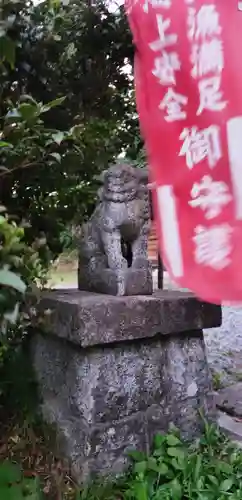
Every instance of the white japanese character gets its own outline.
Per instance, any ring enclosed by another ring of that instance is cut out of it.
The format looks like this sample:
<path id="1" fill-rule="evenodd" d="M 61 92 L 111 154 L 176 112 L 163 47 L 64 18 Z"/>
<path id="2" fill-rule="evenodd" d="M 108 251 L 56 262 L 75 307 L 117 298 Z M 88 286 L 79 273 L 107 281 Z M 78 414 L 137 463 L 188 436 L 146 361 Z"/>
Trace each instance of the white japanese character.
<path id="1" fill-rule="evenodd" d="M 169 8 L 171 7 L 171 1 L 173 0 L 145 0 L 144 5 L 143 3 L 143 8 L 144 12 L 148 13 L 149 9 L 149 3 L 152 8 L 159 8 L 159 7 L 168 9 Z"/>
<path id="2" fill-rule="evenodd" d="M 196 9 L 192 7 L 189 7 L 188 10 L 187 24 L 188 26 L 188 32 L 187 34 L 189 39 L 192 40 L 194 39 L 196 30 Z"/>
<path id="3" fill-rule="evenodd" d="M 215 36 L 221 34 L 222 30 L 219 21 L 219 15 L 216 9 L 215 5 L 204 5 L 197 11 L 193 8 L 189 8 L 188 13 L 188 36 L 190 40 L 199 39 L 205 40 L 208 37 Z"/>
<path id="4" fill-rule="evenodd" d="M 198 85 L 200 97 L 200 102 L 199 107 L 197 111 L 197 115 L 199 115 L 205 110 L 214 111 L 212 112 L 222 111 L 227 105 L 227 101 L 222 101 L 223 93 L 220 89 L 221 77 L 213 77 L 211 78 L 200 81 Z"/>
<path id="5" fill-rule="evenodd" d="M 202 161 L 207 158 L 210 168 L 213 168 L 222 157 L 222 152 L 221 148 L 219 131 L 219 127 L 215 125 L 212 125 L 207 128 L 199 131 L 196 126 L 192 127 L 191 130 L 185 128 L 182 132 L 179 138 L 184 141 L 178 156 L 186 156 L 186 163 L 188 168 L 192 169 L 194 165 L 198 164 Z"/>
<path id="6" fill-rule="evenodd" d="M 169 88 L 165 96 L 161 102 L 159 106 L 160 109 L 165 110 L 167 111 L 167 115 L 163 118 L 168 122 L 170 122 L 187 119 L 186 118 L 187 115 L 186 112 L 182 110 L 182 106 L 185 106 L 188 102 L 188 98 L 185 96 L 177 93 L 171 88 Z"/>
<path id="7" fill-rule="evenodd" d="M 199 207 L 205 212 L 205 216 L 208 220 L 218 216 L 221 212 L 223 207 L 229 203 L 232 199 L 232 197 L 229 193 L 229 190 L 227 184 L 221 181 L 214 181 L 210 175 L 205 175 L 202 179 L 200 183 L 195 183 L 192 188 L 191 192 L 191 196 L 193 199 L 189 201 L 189 205 L 195 208 Z"/>
<path id="8" fill-rule="evenodd" d="M 200 45 L 195 44 L 192 48 L 191 61 L 193 65 L 191 73 L 194 78 L 200 77 L 205 75 L 211 72 L 222 72 L 224 65 L 224 56 L 222 40 L 214 39 L 209 41 L 204 42 Z"/>
<path id="9" fill-rule="evenodd" d="M 176 43 L 178 39 L 178 38 L 177 34 L 168 34 L 166 33 L 169 28 L 171 24 L 171 22 L 170 18 L 164 19 L 162 15 L 158 14 L 156 16 L 158 29 L 159 37 L 159 39 L 154 42 L 150 43 L 150 48 L 155 51 L 158 51 Z"/>
<path id="10" fill-rule="evenodd" d="M 199 9 L 197 16 L 196 38 L 200 37 L 204 38 L 208 36 L 218 35 L 221 34 L 221 28 L 219 20 L 219 15 L 214 4 L 204 5 Z"/>
<path id="11" fill-rule="evenodd" d="M 163 52 L 162 56 L 155 58 L 154 62 L 155 66 L 152 71 L 153 75 L 157 77 L 162 85 L 176 84 L 175 71 L 178 71 L 181 67 L 181 65 L 178 54 L 174 52 L 169 53 Z"/>
<path id="12" fill-rule="evenodd" d="M 195 229 L 195 234 L 193 238 L 195 245 L 195 260 L 198 264 L 202 264 L 210 267 L 218 271 L 223 269 L 230 264 L 231 260 L 230 256 L 232 249 L 231 239 L 232 229 L 228 224 L 222 224 L 224 225 L 210 226 L 212 227 L 197 226 Z"/>

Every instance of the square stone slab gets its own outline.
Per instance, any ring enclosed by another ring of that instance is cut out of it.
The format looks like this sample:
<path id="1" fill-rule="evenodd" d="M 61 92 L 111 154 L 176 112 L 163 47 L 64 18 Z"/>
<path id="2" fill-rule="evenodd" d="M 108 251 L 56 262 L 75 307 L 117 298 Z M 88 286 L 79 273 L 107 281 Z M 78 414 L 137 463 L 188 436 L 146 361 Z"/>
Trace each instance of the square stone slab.
<path id="1" fill-rule="evenodd" d="M 121 342 L 138 339 L 151 338 L 157 335 L 165 335 L 192 330 L 200 330 L 220 326 L 222 319 L 220 306 L 198 301 L 190 292 L 183 292 L 176 290 L 160 290 L 149 296 L 131 296 L 117 297 L 110 295 L 98 294 L 76 290 L 68 290 L 63 290 L 44 292 L 37 307 L 44 329 L 52 334 L 70 341 L 83 347 Z M 51 313 L 47 315 L 42 313 L 47 310 Z"/>

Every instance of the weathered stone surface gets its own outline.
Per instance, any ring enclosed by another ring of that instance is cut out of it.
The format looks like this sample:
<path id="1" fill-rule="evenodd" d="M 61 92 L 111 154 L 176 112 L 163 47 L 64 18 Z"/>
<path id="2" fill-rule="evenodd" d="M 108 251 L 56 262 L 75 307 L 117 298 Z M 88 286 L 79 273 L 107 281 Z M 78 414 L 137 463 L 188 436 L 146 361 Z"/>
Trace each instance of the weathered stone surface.
<path id="1" fill-rule="evenodd" d="M 170 380 L 170 385 L 169 394 L 173 400 L 179 399 L 177 400 L 196 397 L 199 395 L 199 385 L 205 387 L 210 376 L 205 351 L 205 346 L 203 336 L 199 330 L 191 331 L 189 333 L 189 337 L 182 337 L 178 335 L 169 339 L 166 349 L 166 358 L 163 369 L 166 380 Z M 188 388 L 186 393 L 184 393 L 184 387 Z"/>
<path id="2" fill-rule="evenodd" d="M 41 315 L 43 310 L 50 309 L 53 313 L 45 317 L 44 327 L 46 331 L 84 347 L 152 337 L 158 335 L 165 335 L 205 328 L 220 326 L 221 322 L 221 308 L 208 303 L 200 302 L 190 293 L 173 290 L 169 291 L 163 290 L 155 292 L 152 296 L 117 297 L 74 290 L 61 290 L 44 293 L 38 307 Z"/>
<path id="3" fill-rule="evenodd" d="M 57 311 L 45 328 L 45 333 L 36 331 L 32 340 L 32 355 L 42 398 L 42 411 L 46 420 L 56 424 L 61 448 L 64 454 L 70 458 L 76 477 L 80 480 L 85 480 L 93 473 L 117 473 L 122 471 L 127 461 L 125 454 L 128 448 L 149 449 L 155 433 L 168 430 L 170 422 L 177 425 L 184 436 L 190 438 L 199 434 L 201 426 L 200 408 L 208 418 L 213 416 L 214 407 L 211 392 L 211 382 L 208 370 L 202 331 L 203 326 L 220 324 L 220 309 L 215 306 L 199 303 L 189 294 L 178 292 L 162 292 L 153 297 L 115 297 L 71 292 L 67 293 L 60 292 L 46 295 L 41 304 L 42 308 L 50 307 Z"/>
<path id="4" fill-rule="evenodd" d="M 42 398 L 42 411 L 46 420 L 55 424 L 58 432 L 58 442 L 65 456 L 70 458 L 74 474 L 80 480 L 84 480 L 94 473 L 117 473 L 122 471 L 128 461 L 125 452 L 130 448 L 149 449 L 156 432 L 167 431 L 171 422 L 179 427 L 184 437 L 191 438 L 199 434 L 201 427 L 200 408 L 208 418 L 213 418 L 214 410 L 210 377 L 207 364 L 202 328 L 220 325 L 222 312 L 219 307 L 199 302 L 190 294 L 177 291 L 161 291 L 152 296 L 128 297 L 107 296 L 71 290 L 45 293 L 39 305 L 39 312 L 50 308 L 54 313 L 45 317 L 41 332 L 36 329 L 31 342 L 32 355 Z"/>
<path id="5" fill-rule="evenodd" d="M 238 417 L 242 417 L 242 383 L 238 383 L 231 386 L 225 388 L 219 391 L 219 392 L 216 396 L 216 404 L 219 409 L 231 415 Z"/>
<path id="6" fill-rule="evenodd" d="M 223 433 L 227 435 L 230 439 L 234 441 L 235 444 L 242 448 L 242 425 L 241 421 L 236 420 L 236 418 L 222 412 L 219 412 L 218 417 L 218 424 Z"/>
<path id="7" fill-rule="evenodd" d="M 118 271 L 107 269 L 96 271 L 94 276 L 92 271 L 90 271 L 88 267 L 82 274 L 81 279 L 79 277 L 79 288 L 90 292 L 97 291 L 100 293 L 112 295 L 116 296 L 121 295 L 131 296 L 140 295 L 151 295 L 153 291 L 152 274 L 152 267 L 147 262 L 147 268 L 143 267 L 142 269 L 135 269 L 131 268 Z M 123 286 L 123 293 L 119 294 L 119 286 Z"/>
<path id="8" fill-rule="evenodd" d="M 150 210 L 147 172 L 125 164 L 118 164 L 110 167 L 103 175 L 103 186 L 99 193 L 99 203 L 89 221 L 83 225 L 78 236 L 79 263 L 78 276 L 78 289 L 87 291 L 112 294 L 121 296 L 125 295 L 152 294 L 152 276 L 148 261 L 147 249 L 150 226 Z M 147 270 L 144 276 L 143 269 Z"/>

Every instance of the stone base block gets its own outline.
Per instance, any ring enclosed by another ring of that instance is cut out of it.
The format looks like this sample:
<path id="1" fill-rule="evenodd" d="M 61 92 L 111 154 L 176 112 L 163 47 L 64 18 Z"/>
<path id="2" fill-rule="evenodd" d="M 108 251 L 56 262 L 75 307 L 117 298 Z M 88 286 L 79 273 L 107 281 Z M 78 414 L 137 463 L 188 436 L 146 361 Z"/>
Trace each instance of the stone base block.
<path id="1" fill-rule="evenodd" d="M 113 297 L 70 292 L 56 292 L 43 297 L 40 306 L 40 312 L 45 308 L 54 309 L 55 313 L 47 317 L 42 332 L 36 330 L 31 341 L 32 356 L 38 380 L 44 418 L 55 425 L 63 454 L 70 459 L 76 478 L 82 482 L 97 473 L 106 474 L 122 472 L 126 466 L 128 449 L 149 450 L 155 433 L 167 431 L 171 422 L 179 427 L 183 435 L 189 439 L 199 435 L 202 425 L 199 409 L 209 418 L 213 417 L 214 411 L 210 377 L 201 326 L 218 326 L 222 320 L 220 307 L 198 302 L 189 294 L 177 292 L 168 293 L 164 292 L 151 297 Z"/>
<path id="2" fill-rule="evenodd" d="M 207 417 L 212 417 L 211 392 L 211 382 L 205 355 L 202 331 L 194 331 L 171 340 L 169 337 L 161 339 L 157 338 L 139 344 L 133 343 L 108 347 L 97 347 L 90 350 L 81 350 L 48 336 L 35 335 L 32 346 L 34 360 L 43 402 L 42 408 L 44 417 L 47 421 L 56 425 L 64 455 L 70 458 L 78 479 L 84 480 L 94 473 L 122 473 L 127 460 L 126 451 L 136 448 L 146 451 L 150 449 L 154 435 L 168 430 L 170 424 L 178 425 L 184 437 L 189 438 L 199 435 L 202 423 L 199 416 L 199 410 L 203 410 Z"/>
<path id="3" fill-rule="evenodd" d="M 93 473 L 119 473 L 123 471 L 127 460 L 126 453 L 129 449 L 149 450 L 155 433 L 167 431 L 171 423 L 179 427 L 184 437 L 189 438 L 199 435 L 201 428 L 199 409 L 203 410 L 206 416 L 211 416 L 211 384 L 205 354 L 202 332 L 194 331 L 187 335 L 173 339 L 155 339 L 139 344 L 134 343 L 109 347 L 97 347 L 88 351 L 77 349 L 72 346 L 46 336 L 36 335 L 33 341 L 33 356 L 43 402 L 42 408 L 44 417 L 47 421 L 56 424 L 64 455 L 70 458 L 78 479 L 85 480 Z"/>
<path id="4" fill-rule="evenodd" d="M 117 272 L 110 269 L 106 269 L 99 272 L 95 271 L 90 272 L 89 269 L 82 268 L 78 273 L 78 289 L 91 292 L 107 294 L 117 296 L 151 295 L 153 290 L 152 271 L 152 267 L 151 267 L 137 269 L 129 268 L 123 271 Z"/>

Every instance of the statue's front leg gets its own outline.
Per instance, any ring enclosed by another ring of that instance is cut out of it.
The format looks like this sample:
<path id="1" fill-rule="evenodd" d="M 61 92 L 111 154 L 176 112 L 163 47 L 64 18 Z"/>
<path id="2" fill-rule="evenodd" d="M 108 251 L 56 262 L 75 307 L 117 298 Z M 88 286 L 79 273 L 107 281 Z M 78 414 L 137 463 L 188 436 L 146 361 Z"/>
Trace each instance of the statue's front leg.
<path id="1" fill-rule="evenodd" d="M 117 295 L 121 296 L 125 295 L 126 284 L 126 280 L 125 271 L 127 268 L 127 263 L 126 259 L 122 256 L 121 241 L 121 236 L 119 230 L 115 230 L 111 232 L 103 232 L 103 242 L 105 253 L 107 257 L 109 269 L 115 273 L 117 282 Z"/>
<path id="2" fill-rule="evenodd" d="M 114 271 L 123 270 L 127 269 L 127 263 L 126 259 L 122 256 L 121 241 L 121 236 L 119 230 L 112 230 L 114 231 L 107 232 L 107 231 L 103 232 L 102 238 L 104 247 L 104 250 L 107 257 L 108 263 L 108 267 Z"/>
<path id="3" fill-rule="evenodd" d="M 147 268 L 148 264 L 148 240 L 150 228 L 150 222 L 148 221 L 143 224 L 143 225 L 140 231 L 140 233 L 136 240 L 133 242 L 132 247 L 133 260 L 132 261 L 132 267 L 137 268 Z"/>

